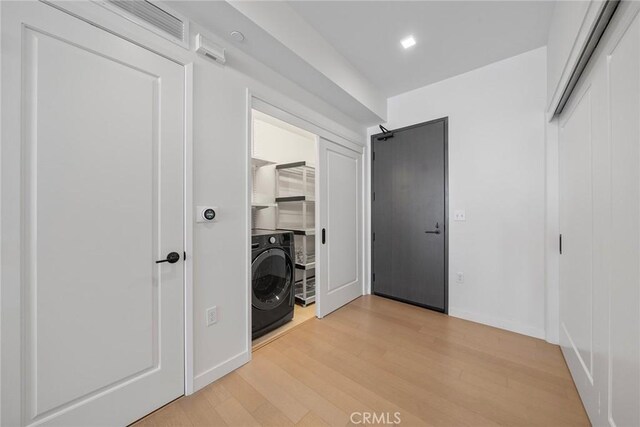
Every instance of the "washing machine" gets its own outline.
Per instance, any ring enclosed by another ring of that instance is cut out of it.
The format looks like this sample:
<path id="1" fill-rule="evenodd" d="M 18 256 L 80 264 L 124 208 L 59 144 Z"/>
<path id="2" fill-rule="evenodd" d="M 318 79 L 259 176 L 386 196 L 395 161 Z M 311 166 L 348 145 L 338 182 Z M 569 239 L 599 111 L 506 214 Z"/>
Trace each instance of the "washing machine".
<path id="1" fill-rule="evenodd" d="M 293 319 L 295 296 L 294 292 L 295 272 L 295 266 L 294 233 L 289 231 L 252 230 L 252 338 L 254 339 L 271 331 Z"/>

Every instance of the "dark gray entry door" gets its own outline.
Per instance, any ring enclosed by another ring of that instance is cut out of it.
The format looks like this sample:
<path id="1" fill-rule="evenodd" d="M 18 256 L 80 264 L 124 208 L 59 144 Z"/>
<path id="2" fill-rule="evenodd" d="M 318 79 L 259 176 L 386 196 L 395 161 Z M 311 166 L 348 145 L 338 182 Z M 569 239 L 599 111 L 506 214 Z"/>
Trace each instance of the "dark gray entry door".
<path id="1" fill-rule="evenodd" d="M 372 136 L 373 157 L 372 168 L 372 290 L 374 294 L 392 298 L 444 312 L 448 312 L 447 269 L 447 118 L 437 120 Z"/>

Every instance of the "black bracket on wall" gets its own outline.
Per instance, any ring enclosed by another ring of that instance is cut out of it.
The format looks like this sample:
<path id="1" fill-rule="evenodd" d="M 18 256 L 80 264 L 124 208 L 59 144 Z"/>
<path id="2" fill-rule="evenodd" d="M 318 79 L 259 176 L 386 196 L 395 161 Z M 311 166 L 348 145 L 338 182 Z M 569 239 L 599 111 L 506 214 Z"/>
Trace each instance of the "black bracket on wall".
<path id="1" fill-rule="evenodd" d="M 390 131 L 383 126 L 381 125 L 379 125 L 379 127 L 382 133 L 382 135 L 377 137 L 377 140 L 381 141 L 379 140 L 385 141 L 390 138 L 392 138 L 394 137 L 394 133 L 391 131 Z"/>

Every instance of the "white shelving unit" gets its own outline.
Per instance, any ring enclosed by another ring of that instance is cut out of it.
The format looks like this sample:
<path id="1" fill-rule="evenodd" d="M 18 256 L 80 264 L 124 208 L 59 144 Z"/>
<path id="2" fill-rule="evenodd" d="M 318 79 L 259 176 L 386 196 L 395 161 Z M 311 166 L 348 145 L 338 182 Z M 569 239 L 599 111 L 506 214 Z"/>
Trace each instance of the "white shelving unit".
<path id="1" fill-rule="evenodd" d="M 315 274 L 314 276 L 306 278 L 295 283 L 295 287 L 296 301 L 301 303 L 304 307 L 315 302 L 316 291 L 315 282 Z"/>
<path id="2" fill-rule="evenodd" d="M 276 163 L 275 162 L 260 158 L 256 157 L 252 157 L 251 160 L 252 166 L 253 168 L 257 168 L 268 165 L 272 165 Z"/>
<path id="3" fill-rule="evenodd" d="M 295 256 L 296 272 L 296 283 L 295 287 L 296 301 L 305 306 L 315 302 L 315 168 L 304 162 L 296 162 L 276 165 L 276 188 L 277 220 L 276 225 L 278 229 L 294 231 L 296 252 Z"/>
<path id="4" fill-rule="evenodd" d="M 295 260 L 296 268 L 303 269 L 315 269 L 315 234 L 307 234 L 304 232 L 298 231 L 294 231 L 295 251 Z"/>
<path id="5" fill-rule="evenodd" d="M 252 202 L 252 208 L 257 209 L 264 209 L 278 206 L 274 203 L 258 203 Z"/>
<path id="6" fill-rule="evenodd" d="M 275 199 L 278 207 L 277 223 L 276 225 L 277 229 L 297 231 L 306 231 L 315 229 L 315 201 L 305 199 L 303 195 L 300 197 L 278 197 Z"/>
<path id="7" fill-rule="evenodd" d="M 302 198 L 309 201 L 315 200 L 315 168 L 303 161 L 276 165 L 276 197 L 281 198 Z"/>

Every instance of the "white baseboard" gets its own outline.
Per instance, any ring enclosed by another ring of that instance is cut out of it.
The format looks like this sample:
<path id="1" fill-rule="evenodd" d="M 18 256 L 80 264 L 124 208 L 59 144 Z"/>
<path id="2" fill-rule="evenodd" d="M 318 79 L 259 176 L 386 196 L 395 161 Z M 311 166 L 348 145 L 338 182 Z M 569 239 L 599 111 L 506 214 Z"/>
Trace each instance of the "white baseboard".
<path id="1" fill-rule="evenodd" d="M 487 325 L 498 328 L 544 340 L 546 335 L 544 329 L 537 328 L 517 322 L 505 319 L 497 318 L 482 314 L 474 313 L 453 307 L 449 307 L 449 315 L 451 316 Z"/>
<path id="2" fill-rule="evenodd" d="M 220 364 L 209 369 L 199 374 L 194 377 L 193 386 L 195 392 L 201 389 L 238 368 L 250 361 L 250 352 L 245 351 L 228 359 Z"/>

